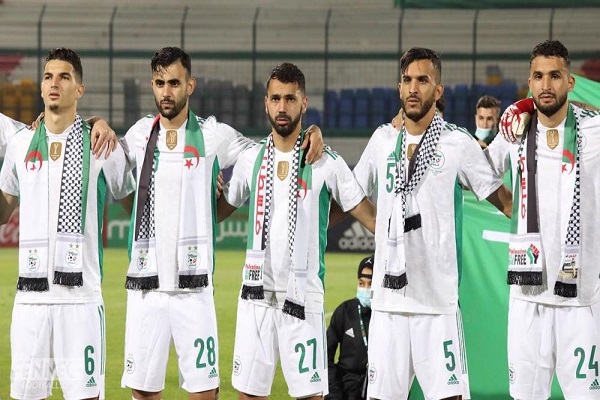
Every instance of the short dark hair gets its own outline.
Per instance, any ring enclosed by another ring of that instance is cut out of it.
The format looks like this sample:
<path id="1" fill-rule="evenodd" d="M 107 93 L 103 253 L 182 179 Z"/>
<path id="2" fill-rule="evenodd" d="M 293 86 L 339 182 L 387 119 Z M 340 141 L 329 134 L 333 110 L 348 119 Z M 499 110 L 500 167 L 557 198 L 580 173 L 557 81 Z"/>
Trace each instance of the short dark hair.
<path id="1" fill-rule="evenodd" d="M 500 101 L 496 98 L 492 96 L 487 95 L 483 95 L 478 101 L 476 105 L 476 109 L 483 108 L 496 108 L 500 109 L 501 105 Z"/>
<path id="2" fill-rule="evenodd" d="M 442 71 L 441 60 L 435 51 L 425 48 L 413 47 L 403 54 L 400 60 L 401 73 L 404 74 L 406 71 L 409 65 L 415 61 L 422 60 L 428 60 L 432 62 L 434 68 L 438 75 L 439 82 L 436 83 L 441 83 Z"/>
<path id="3" fill-rule="evenodd" d="M 563 58 L 565 62 L 566 66 L 570 68 L 570 58 L 569 53 L 567 49 L 560 41 L 556 40 L 547 40 L 542 42 L 535 46 L 531 54 L 530 62 L 530 66 L 532 65 L 533 59 L 540 56 L 547 57 L 554 57 Z"/>
<path id="4" fill-rule="evenodd" d="M 436 101 L 435 106 L 436 104 L 436 109 L 441 113 L 443 113 L 446 107 L 446 100 L 444 95 L 442 93 L 442 96 Z"/>
<path id="5" fill-rule="evenodd" d="M 162 70 L 179 61 L 180 61 L 187 73 L 188 77 L 191 76 L 191 60 L 189 55 L 184 51 L 180 48 L 176 47 L 164 47 L 155 53 L 151 60 L 151 68 L 153 72 L 158 72 Z"/>
<path id="6" fill-rule="evenodd" d="M 293 64 L 288 62 L 284 62 L 271 70 L 266 85 L 268 91 L 270 81 L 273 79 L 276 79 L 283 83 L 294 83 L 298 84 L 300 90 L 305 94 L 305 77 L 301 70 L 297 66 Z"/>
<path id="7" fill-rule="evenodd" d="M 70 63 L 75 71 L 75 77 L 81 84 L 83 77 L 83 70 L 81 62 L 80 57 L 74 50 L 63 47 L 51 49 L 46 58 L 46 62 L 53 60 L 57 60 L 64 61 Z"/>

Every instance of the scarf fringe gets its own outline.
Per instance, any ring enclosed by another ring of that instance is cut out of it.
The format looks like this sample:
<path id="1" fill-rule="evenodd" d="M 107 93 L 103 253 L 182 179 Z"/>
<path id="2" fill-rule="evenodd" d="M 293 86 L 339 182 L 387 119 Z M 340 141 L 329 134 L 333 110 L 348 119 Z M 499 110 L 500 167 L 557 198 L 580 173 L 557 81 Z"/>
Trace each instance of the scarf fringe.
<path id="1" fill-rule="evenodd" d="M 399 290 L 403 288 L 407 285 L 407 277 L 405 272 L 402 275 L 396 276 L 388 274 L 384 275 L 382 286 L 389 289 L 395 290 Z"/>
<path id="2" fill-rule="evenodd" d="M 296 318 L 303 320 L 305 320 L 305 307 L 298 304 L 292 302 L 286 299 L 284 303 L 283 310 L 283 312 Z"/>
<path id="3" fill-rule="evenodd" d="M 577 285 L 575 284 L 570 284 L 558 281 L 555 284 L 554 290 L 554 294 L 562 297 L 569 298 L 573 298 L 577 297 Z"/>
<path id="4" fill-rule="evenodd" d="M 243 285 L 242 288 L 241 294 L 241 298 L 245 300 L 262 300 L 265 298 L 264 293 L 264 288 L 262 285 L 258 286 L 253 286 Z"/>
<path id="5" fill-rule="evenodd" d="M 179 275 L 179 289 L 188 289 L 201 288 L 208 287 L 209 280 L 207 274 L 202 274 L 198 275 Z"/>
<path id="6" fill-rule="evenodd" d="M 43 292 L 49 290 L 49 284 L 47 278 L 32 278 L 18 277 L 17 289 L 20 291 L 26 291 Z"/>
<path id="7" fill-rule="evenodd" d="M 516 285 L 520 286 L 527 285 L 542 285 L 542 271 L 535 272 L 531 271 L 526 272 L 508 271 L 507 280 L 508 285 Z"/>
<path id="8" fill-rule="evenodd" d="M 127 277 L 126 280 L 125 288 L 131 290 L 153 290 L 159 288 L 159 282 L 158 277 L 156 274 L 155 276 L 139 277 Z"/>
<path id="9" fill-rule="evenodd" d="M 69 272 L 55 271 L 54 276 L 53 283 L 57 285 L 69 286 L 72 287 L 80 287 L 83 285 L 83 281 L 82 272 Z"/>

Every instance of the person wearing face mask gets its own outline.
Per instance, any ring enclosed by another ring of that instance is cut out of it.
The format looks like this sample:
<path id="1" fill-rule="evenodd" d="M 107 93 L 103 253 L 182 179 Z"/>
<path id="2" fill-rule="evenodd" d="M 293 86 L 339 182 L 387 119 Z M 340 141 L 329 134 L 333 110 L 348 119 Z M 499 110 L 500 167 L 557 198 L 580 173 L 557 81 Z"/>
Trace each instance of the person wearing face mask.
<path id="1" fill-rule="evenodd" d="M 369 333 L 369 324 L 371 316 L 371 285 L 374 262 L 374 254 L 361 260 L 358 269 L 358 283 L 356 297 L 342 302 L 333 313 L 327 333 L 328 370 L 329 382 L 329 395 L 324 398 L 327 400 L 361 400 L 366 398 L 367 350 Z M 338 362 L 335 363 L 334 358 L 339 345 L 339 352 Z"/>
<path id="2" fill-rule="evenodd" d="M 491 143 L 498 131 L 498 124 L 501 108 L 500 101 L 495 97 L 484 95 L 477 101 L 475 118 L 476 126 L 476 130 L 474 135 L 482 148 L 486 148 Z"/>

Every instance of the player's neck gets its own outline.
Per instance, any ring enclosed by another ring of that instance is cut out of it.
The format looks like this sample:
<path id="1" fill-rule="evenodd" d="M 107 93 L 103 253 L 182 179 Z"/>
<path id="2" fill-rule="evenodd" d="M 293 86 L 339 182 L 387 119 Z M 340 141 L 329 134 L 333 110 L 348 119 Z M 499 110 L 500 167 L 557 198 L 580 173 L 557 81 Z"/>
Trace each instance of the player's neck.
<path id="1" fill-rule="evenodd" d="M 276 149 L 282 152 L 289 152 L 293 150 L 298 137 L 302 131 L 299 125 L 296 130 L 289 135 L 284 137 L 278 134 L 277 132 L 273 131 L 273 141 Z"/>
<path id="2" fill-rule="evenodd" d="M 76 108 L 74 107 L 67 110 L 55 110 L 53 111 L 47 108 L 45 109 L 44 116 L 44 122 L 47 130 L 54 134 L 62 134 L 68 127 L 74 123 L 76 115 Z"/>
<path id="3" fill-rule="evenodd" d="M 183 124 L 187 120 L 189 112 L 189 104 L 186 105 L 181 111 L 178 115 L 171 119 L 168 119 L 161 115 L 160 120 L 161 125 L 166 129 L 179 129 Z"/>
<path id="4" fill-rule="evenodd" d="M 416 136 L 421 135 L 425 132 L 431 123 L 434 117 L 435 113 L 435 107 L 431 107 L 428 113 L 419 120 L 414 121 L 406 116 L 404 121 L 406 129 L 408 134 Z"/>
<path id="5" fill-rule="evenodd" d="M 554 114 L 550 116 L 547 116 L 538 110 L 537 109 L 537 114 L 539 122 L 545 127 L 550 128 L 555 128 L 559 126 L 567 116 L 568 109 L 569 103 L 565 101 L 565 104 Z"/>

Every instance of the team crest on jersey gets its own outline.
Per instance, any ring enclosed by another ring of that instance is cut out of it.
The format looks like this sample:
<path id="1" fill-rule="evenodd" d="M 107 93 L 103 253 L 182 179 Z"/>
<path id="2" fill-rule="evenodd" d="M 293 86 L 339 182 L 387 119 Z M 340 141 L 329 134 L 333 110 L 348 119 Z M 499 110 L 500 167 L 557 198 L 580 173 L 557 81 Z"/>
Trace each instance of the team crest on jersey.
<path id="1" fill-rule="evenodd" d="M 445 158 L 444 153 L 440 150 L 436 150 L 433 156 L 430 164 L 432 169 L 441 170 L 445 163 Z"/>
<path id="2" fill-rule="evenodd" d="M 177 145 L 178 138 L 176 130 L 167 130 L 166 133 L 166 145 L 169 150 L 173 150 Z"/>
<path id="3" fill-rule="evenodd" d="M 233 371 L 234 375 L 239 376 L 242 370 L 242 364 L 240 359 L 237 355 L 234 361 L 234 366 Z"/>
<path id="4" fill-rule="evenodd" d="M 40 262 L 39 258 L 37 254 L 37 250 L 29 250 L 28 261 L 28 267 L 29 271 L 34 272 L 38 271 L 40 267 Z"/>
<path id="5" fill-rule="evenodd" d="M 125 369 L 128 374 L 132 374 L 135 370 L 135 364 L 134 359 L 132 356 L 128 356 L 126 360 L 125 361 Z"/>
<path id="6" fill-rule="evenodd" d="M 516 374 L 515 368 L 511 365 L 510 364 L 509 371 L 509 380 L 511 384 L 514 384 L 515 380 Z"/>
<path id="7" fill-rule="evenodd" d="M 144 272 L 148 271 L 151 261 L 150 262 L 150 257 L 148 255 L 148 250 L 140 250 L 137 259 L 137 267 L 139 271 Z"/>
<path id="8" fill-rule="evenodd" d="M 70 247 L 67 251 L 65 257 L 66 264 L 72 267 L 76 266 L 78 262 L 79 258 L 79 254 L 78 245 L 72 243 L 68 246 Z"/>
<path id="9" fill-rule="evenodd" d="M 558 146 L 559 142 L 559 133 L 557 129 L 548 129 L 546 132 L 547 140 L 547 144 L 550 149 L 553 150 Z"/>
<path id="10" fill-rule="evenodd" d="M 187 260 L 187 267 L 190 269 L 196 269 L 198 266 L 199 259 L 199 255 L 197 251 L 197 246 L 190 246 L 188 247 Z"/>
<path id="11" fill-rule="evenodd" d="M 54 161 L 55 161 L 60 158 L 62 150 L 62 143 L 60 142 L 52 142 L 50 146 L 50 158 Z"/>
<path id="12" fill-rule="evenodd" d="M 369 366 L 368 371 L 368 380 L 371 384 L 375 382 L 377 378 L 377 372 L 375 367 L 373 366 Z"/>

